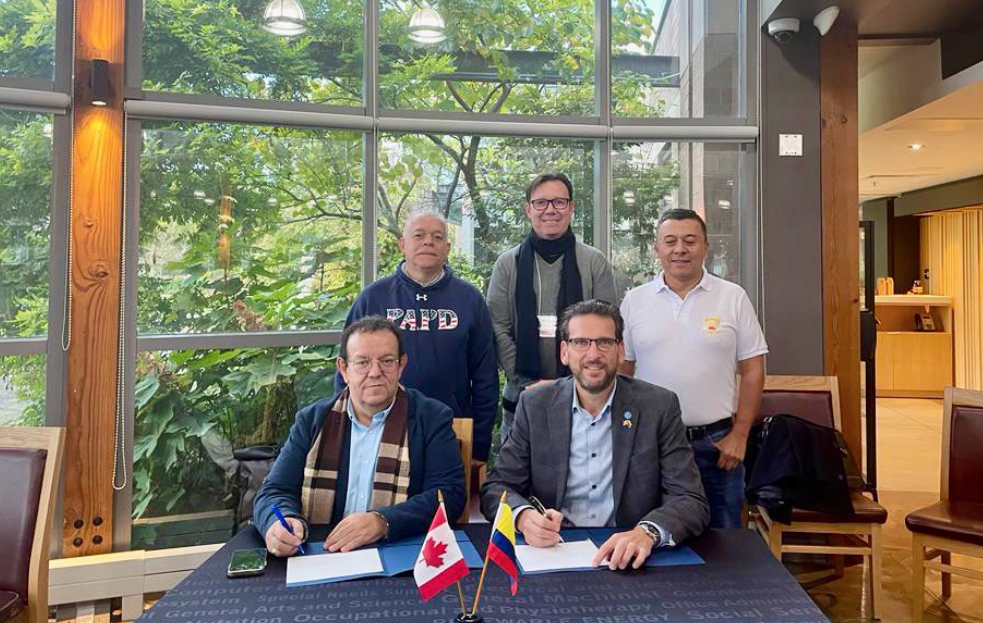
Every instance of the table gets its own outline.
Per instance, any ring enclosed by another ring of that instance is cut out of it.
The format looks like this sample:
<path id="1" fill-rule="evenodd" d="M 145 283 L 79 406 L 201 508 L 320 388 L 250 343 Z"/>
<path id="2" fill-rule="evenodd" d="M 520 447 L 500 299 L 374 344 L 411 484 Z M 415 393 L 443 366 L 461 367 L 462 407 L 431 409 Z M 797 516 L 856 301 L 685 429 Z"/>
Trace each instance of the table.
<path id="1" fill-rule="evenodd" d="M 488 623 L 659 623 L 724 621 L 746 623 L 829 623 L 825 617 L 782 565 L 775 560 L 755 533 L 748 530 L 711 530 L 688 543 L 706 562 L 698 566 L 651 568 L 628 572 L 596 571 L 520 576 L 517 597 L 510 597 L 506 575 L 494 567 L 489 569 L 479 610 Z M 263 577 L 228 579 L 225 572 L 234 549 L 264 546 L 258 533 L 251 527 L 237 535 L 142 616 L 141 621 L 196 623 L 338 623 L 348 621 L 398 621 L 402 623 L 451 622 L 459 610 L 457 594 L 452 587 L 425 604 L 420 598 L 411 574 L 390 578 L 371 578 L 338 584 L 291 588 L 285 587 L 286 561 L 272 557 Z M 463 527 L 482 556 L 490 533 L 490 524 L 470 524 Z M 474 571 L 463 581 L 469 607 L 473 600 L 479 573 Z"/>

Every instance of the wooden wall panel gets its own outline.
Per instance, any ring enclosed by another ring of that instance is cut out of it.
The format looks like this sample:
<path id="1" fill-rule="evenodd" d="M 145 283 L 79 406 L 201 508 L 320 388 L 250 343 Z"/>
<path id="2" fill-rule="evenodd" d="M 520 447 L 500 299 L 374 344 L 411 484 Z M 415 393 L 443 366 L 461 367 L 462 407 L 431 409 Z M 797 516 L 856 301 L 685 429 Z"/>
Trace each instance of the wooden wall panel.
<path id="1" fill-rule="evenodd" d="M 122 96 L 125 0 L 77 0 L 72 160 L 73 173 L 72 186 L 71 338 L 68 356 L 67 405 L 67 432 L 65 457 L 62 554 L 67 557 L 112 551 L 114 431 L 117 388 L 117 360 L 120 284 L 123 127 Z M 104 108 L 90 105 L 89 80 L 91 61 L 94 57 L 109 61 L 111 97 Z"/>
<path id="2" fill-rule="evenodd" d="M 859 310 L 859 257 L 858 112 L 857 25 L 848 15 L 843 15 L 820 42 L 822 246 L 823 284 L 824 374 L 837 376 L 839 380 L 843 434 L 855 457 L 862 457 L 860 405 L 861 401 Z"/>

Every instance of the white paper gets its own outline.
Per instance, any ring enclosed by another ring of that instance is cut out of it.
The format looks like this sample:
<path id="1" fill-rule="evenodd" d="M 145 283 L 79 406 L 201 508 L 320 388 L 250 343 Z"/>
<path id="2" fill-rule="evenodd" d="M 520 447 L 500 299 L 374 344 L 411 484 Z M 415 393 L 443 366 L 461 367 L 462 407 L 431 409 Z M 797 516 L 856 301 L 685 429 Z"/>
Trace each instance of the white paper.
<path id="1" fill-rule="evenodd" d="M 341 578 L 359 577 L 383 573 L 383 568 L 378 549 L 373 548 L 343 553 L 329 553 L 317 555 L 297 556 L 288 559 L 287 563 L 286 586 L 309 584 L 335 580 Z"/>
<path id="2" fill-rule="evenodd" d="M 536 573 L 590 568 L 599 549 L 590 539 L 582 541 L 567 542 L 559 543 L 549 548 L 534 547 L 530 545 L 517 545 L 515 549 L 517 558 L 524 573 Z"/>

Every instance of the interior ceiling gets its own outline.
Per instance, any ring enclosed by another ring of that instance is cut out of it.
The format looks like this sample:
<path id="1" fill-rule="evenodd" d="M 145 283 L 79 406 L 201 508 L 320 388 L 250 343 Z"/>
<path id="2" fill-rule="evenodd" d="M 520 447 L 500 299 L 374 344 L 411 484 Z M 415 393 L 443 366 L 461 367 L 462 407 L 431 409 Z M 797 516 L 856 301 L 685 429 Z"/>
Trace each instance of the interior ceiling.
<path id="1" fill-rule="evenodd" d="M 983 174 L 983 97 L 983 82 L 968 86 L 859 136 L 859 165 L 861 201 L 898 194 Z M 915 143 L 925 145 L 921 150 L 913 151 L 908 146 Z"/>
<path id="2" fill-rule="evenodd" d="M 983 88 L 983 83 L 976 83 L 860 135 L 859 140 L 860 201 L 895 195 L 983 174 Z M 796 17 L 802 21 L 802 28 L 811 28 L 812 18 L 822 9 L 835 4 L 841 8 L 840 19 L 856 20 L 861 41 L 858 57 L 858 77 L 862 78 L 904 46 L 929 44 L 945 33 L 977 28 L 983 23 L 983 0 L 783 0 L 769 18 Z M 907 146 L 916 143 L 924 145 L 923 149 L 914 152 Z"/>
<path id="3" fill-rule="evenodd" d="M 841 18 L 857 20 L 859 33 L 862 38 L 936 38 L 944 33 L 973 27 L 983 23 L 983 2 L 979 0 L 783 0 L 772 14 L 771 18 L 796 17 L 803 21 L 803 26 L 810 24 L 815 14 L 828 6 L 837 5 L 841 10 Z"/>

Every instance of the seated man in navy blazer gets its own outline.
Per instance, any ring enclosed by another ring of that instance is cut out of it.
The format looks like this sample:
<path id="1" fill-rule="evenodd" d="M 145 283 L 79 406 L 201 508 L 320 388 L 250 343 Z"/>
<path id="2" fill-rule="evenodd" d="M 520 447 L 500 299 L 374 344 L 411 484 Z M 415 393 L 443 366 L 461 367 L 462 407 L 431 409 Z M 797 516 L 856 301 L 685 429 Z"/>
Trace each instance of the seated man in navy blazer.
<path id="1" fill-rule="evenodd" d="M 307 537 L 310 525 L 331 523 L 335 526 L 324 543 L 327 551 L 348 551 L 382 540 L 396 540 L 425 533 L 437 509 L 439 489 L 443 494 L 448 517 L 456 518 L 465 505 L 464 476 L 458 445 L 452 426 L 452 411 L 446 406 L 398 383 L 407 361 L 400 329 L 381 316 L 368 316 L 348 326 L 342 333 L 338 367 L 348 386 L 333 398 L 321 400 L 299 411 L 286 443 L 254 500 L 254 524 L 264 537 L 268 551 L 277 556 L 292 556 Z M 294 534 L 282 526 L 273 512 L 274 503 L 282 511 Z"/>
<path id="2" fill-rule="evenodd" d="M 531 546 L 548 547 L 560 542 L 559 530 L 565 526 L 631 528 L 612 537 L 600 547 L 593 564 L 597 566 L 606 560 L 611 569 L 639 568 L 655 548 L 677 544 L 704 531 L 709 521 L 708 505 L 691 448 L 686 438 L 677 396 L 664 388 L 616 374 L 624 355 L 623 322 L 618 308 L 604 301 L 592 300 L 571 304 L 560 317 L 560 358 L 573 375 L 522 392 L 513 424 L 481 492 L 483 514 L 490 519 L 496 514 L 503 491 L 510 506 L 515 509 L 516 526 Z M 535 496 L 543 506 L 536 507 Z"/>

